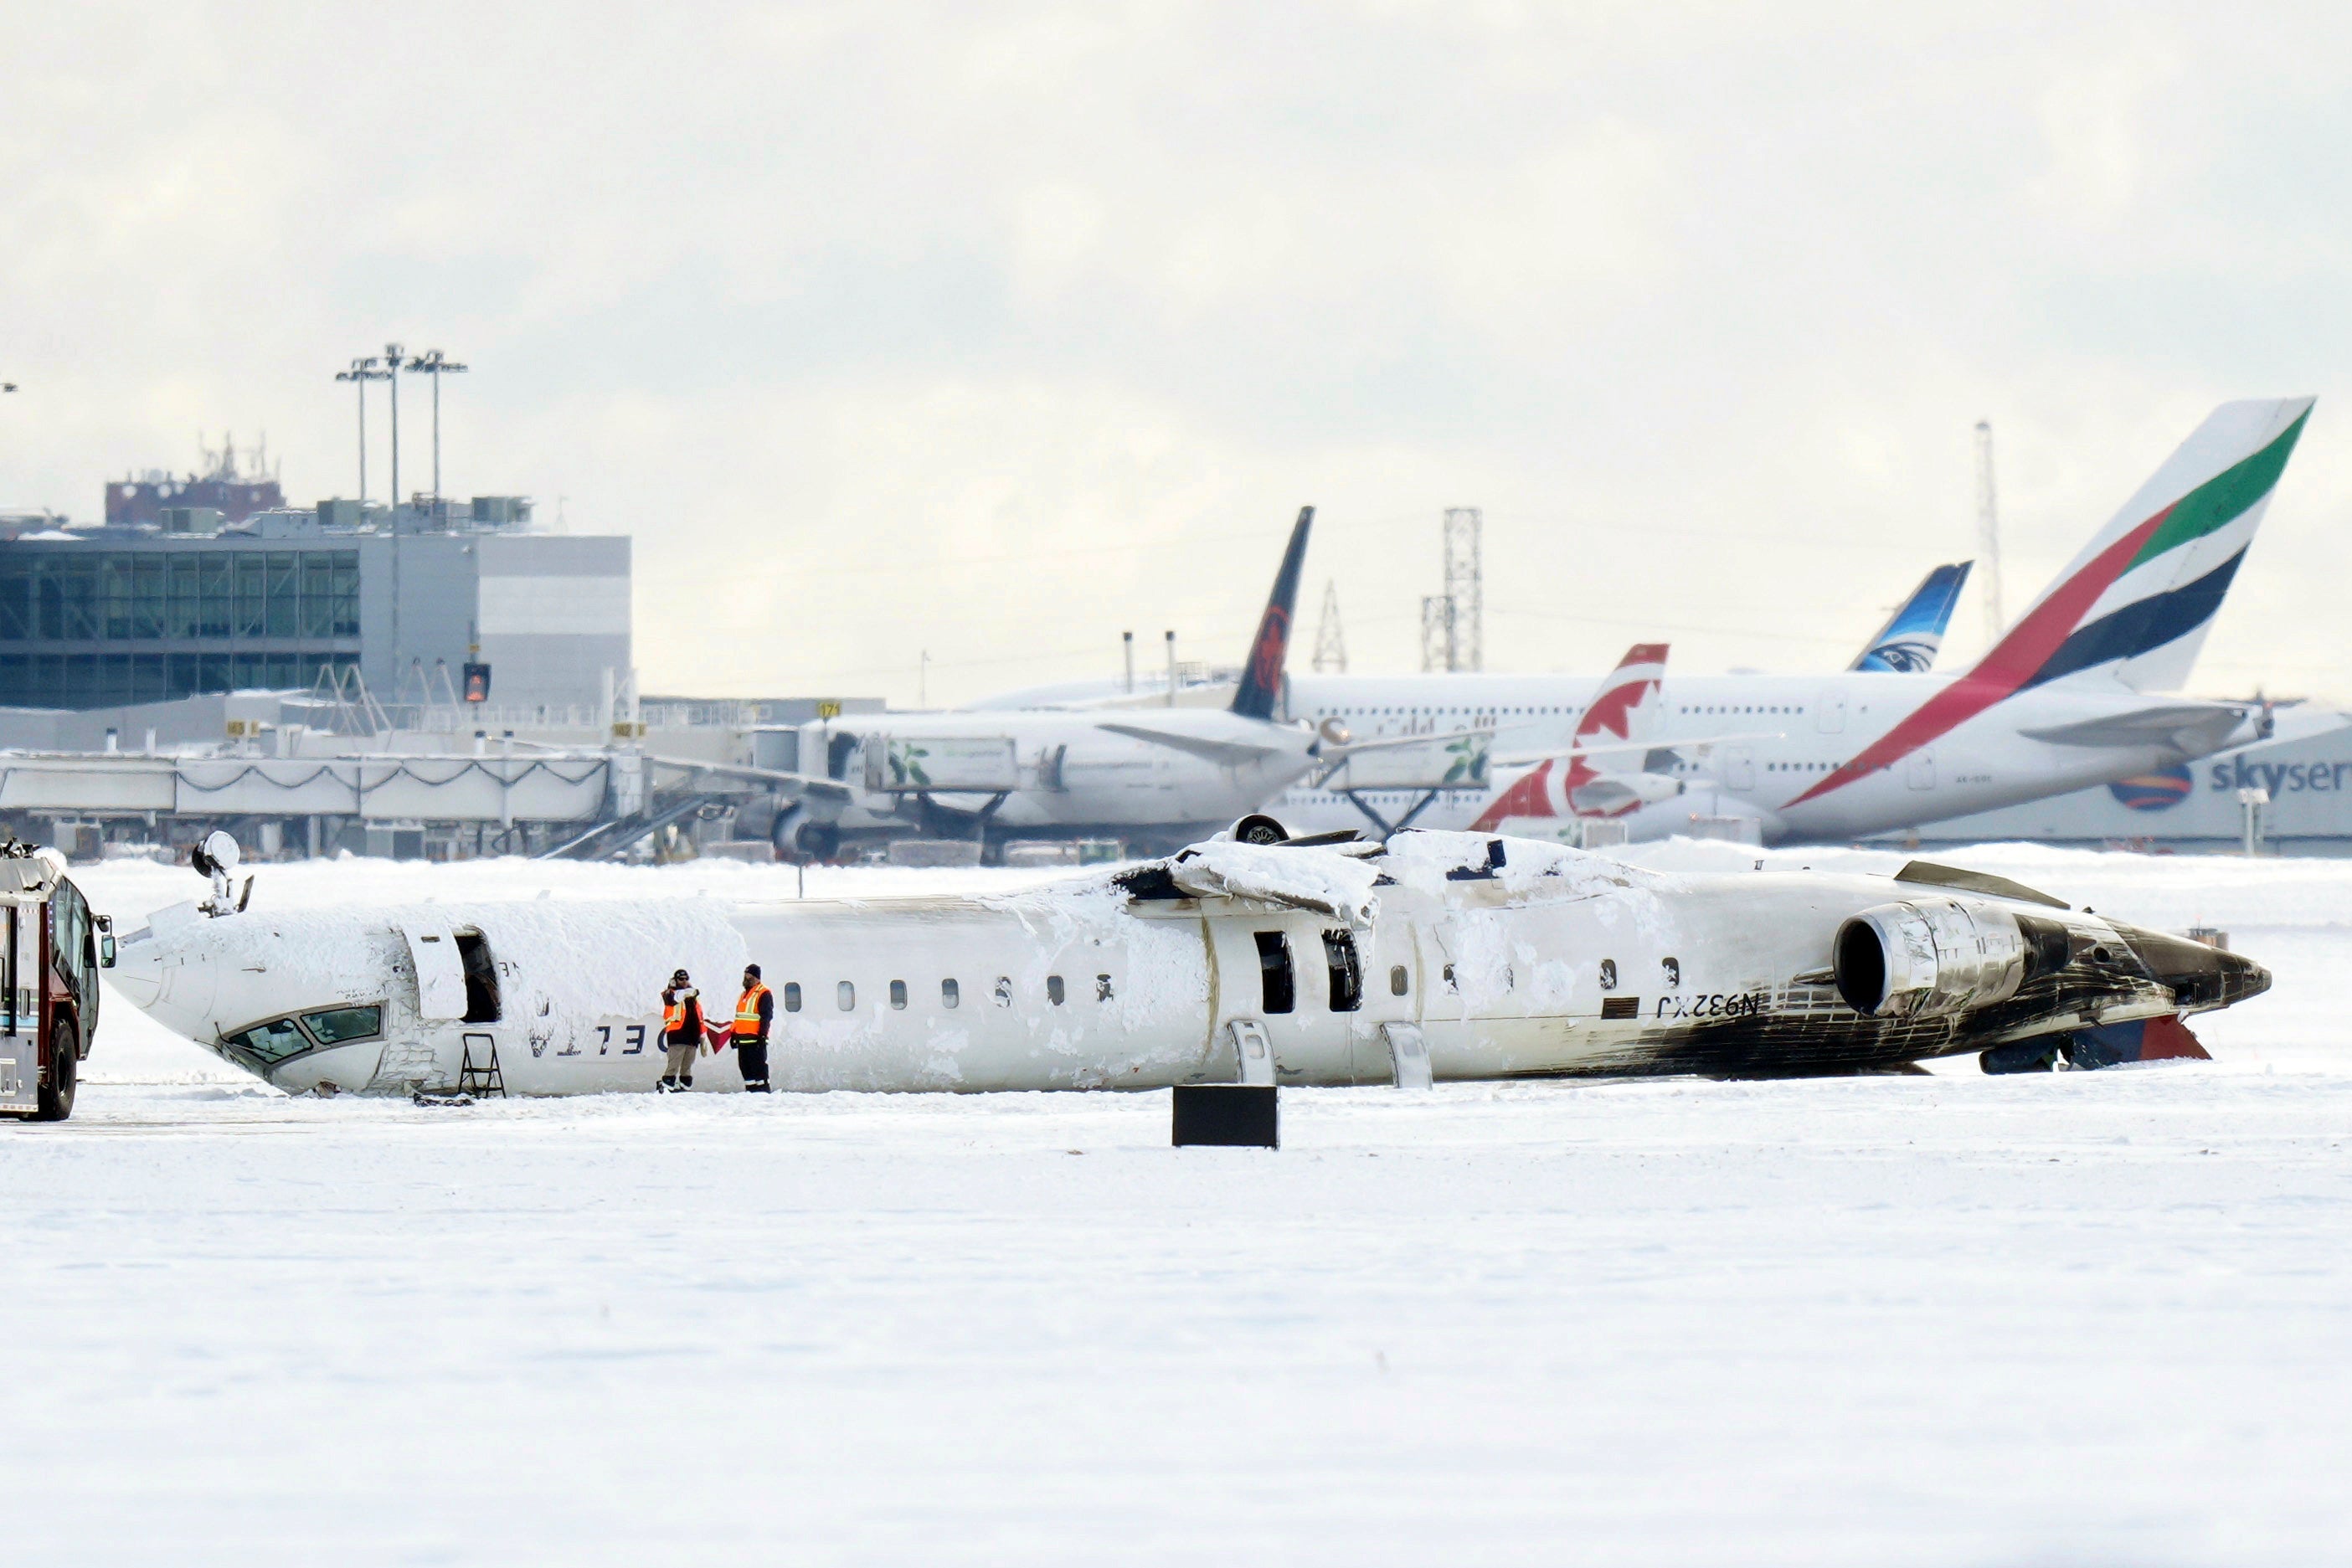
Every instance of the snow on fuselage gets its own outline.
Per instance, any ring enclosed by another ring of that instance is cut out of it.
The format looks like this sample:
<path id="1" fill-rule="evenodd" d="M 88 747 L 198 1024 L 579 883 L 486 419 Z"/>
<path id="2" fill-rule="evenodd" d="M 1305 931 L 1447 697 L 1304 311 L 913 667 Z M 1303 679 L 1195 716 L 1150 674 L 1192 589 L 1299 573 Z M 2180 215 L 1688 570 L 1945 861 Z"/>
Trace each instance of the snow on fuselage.
<path id="1" fill-rule="evenodd" d="M 1934 894 L 1885 878 L 1792 873 L 1671 877 L 1544 844 L 1449 833 L 1405 833 L 1375 858 L 1312 848 L 1210 844 L 1176 860 L 996 895 L 727 904 L 709 900 L 533 902 L 201 917 L 184 905 L 123 938 L 115 979 L 131 1000 L 168 1027 L 289 1091 L 448 1089 L 495 1054 L 508 1092 L 536 1095 L 651 1089 L 662 1072 L 659 989 L 677 967 L 692 972 L 713 1019 L 730 1018 L 742 965 L 759 961 L 777 998 L 770 1071 L 778 1088 L 929 1091 L 1149 1088 L 1235 1079 L 1234 1020 L 1263 1026 L 1286 1083 L 1388 1082 L 1396 1030 L 1417 1027 L 1439 1079 L 1683 1071 L 1778 1073 L 1895 1064 L 2056 1030 L 2177 1010 L 2161 955 L 2186 946 L 2073 912 L 2032 912 L 2065 928 L 2084 957 L 1993 1006 L 1948 1015 L 1865 1017 L 1843 1004 L 1828 973 L 1835 934 L 1856 913 Z M 470 983 L 432 1019 L 417 956 L 443 939 L 464 946 Z M 2199 1005 L 2222 1005 L 2267 983 L 2252 965 L 2195 949 L 2189 967 L 2235 966 Z M 732 1051 L 698 1062 L 697 1090 L 740 1087 Z"/>

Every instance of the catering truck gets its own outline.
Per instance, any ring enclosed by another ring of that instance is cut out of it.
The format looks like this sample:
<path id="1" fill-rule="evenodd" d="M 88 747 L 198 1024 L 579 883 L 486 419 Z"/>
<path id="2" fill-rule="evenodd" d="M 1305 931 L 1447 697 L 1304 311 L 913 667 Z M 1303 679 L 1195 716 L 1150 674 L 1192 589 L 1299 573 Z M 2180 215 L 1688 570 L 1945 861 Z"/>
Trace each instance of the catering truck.
<path id="1" fill-rule="evenodd" d="M 73 1109 L 80 1061 L 87 1057 L 97 1026 L 100 1003 L 99 970 L 113 962 L 114 939 L 108 916 L 94 915 L 86 898 L 66 874 L 66 861 L 55 852 L 12 841 L 0 845 L 0 1113 L 37 1121 L 65 1121 Z"/>

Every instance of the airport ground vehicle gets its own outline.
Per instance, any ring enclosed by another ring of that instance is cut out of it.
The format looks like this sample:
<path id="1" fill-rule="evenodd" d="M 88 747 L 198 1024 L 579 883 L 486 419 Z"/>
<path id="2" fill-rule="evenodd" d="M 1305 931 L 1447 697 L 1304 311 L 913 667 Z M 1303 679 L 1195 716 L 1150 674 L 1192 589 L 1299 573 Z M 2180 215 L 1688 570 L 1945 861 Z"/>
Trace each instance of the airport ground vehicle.
<path id="1" fill-rule="evenodd" d="M 87 1057 L 96 1030 L 100 1004 L 99 969 L 112 962 L 114 942 L 109 917 L 93 914 L 87 900 L 65 873 L 65 860 L 55 852 L 14 842 L 0 847 L 0 1113 L 37 1121 L 63 1121 L 72 1113 L 81 1061 Z"/>

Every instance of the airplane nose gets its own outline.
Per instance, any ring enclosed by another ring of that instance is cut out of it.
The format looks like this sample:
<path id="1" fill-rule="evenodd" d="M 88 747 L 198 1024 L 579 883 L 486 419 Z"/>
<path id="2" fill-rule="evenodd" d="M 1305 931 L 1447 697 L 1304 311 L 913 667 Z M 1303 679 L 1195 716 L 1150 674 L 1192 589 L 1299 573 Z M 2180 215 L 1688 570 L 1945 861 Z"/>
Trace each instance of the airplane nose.
<path id="1" fill-rule="evenodd" d="M 2182 1008 L 2226 1007 L 2269 990 L 2273 977 L 2265 967 L 2241 955 L 2179 936 L 2116 923 L 2116 928 L 2155 980 L 2171 989 Z"/>
<path id="2" fill-rule="evenodd" d="M 116 963 L 105 977 L 130 1002 L 144 1010 L 159 1000 L 163 987 L 163 973 L 159 959 L 159 949 L 151 931 L 143 930 L 128 935 L 118 944 Z"/>

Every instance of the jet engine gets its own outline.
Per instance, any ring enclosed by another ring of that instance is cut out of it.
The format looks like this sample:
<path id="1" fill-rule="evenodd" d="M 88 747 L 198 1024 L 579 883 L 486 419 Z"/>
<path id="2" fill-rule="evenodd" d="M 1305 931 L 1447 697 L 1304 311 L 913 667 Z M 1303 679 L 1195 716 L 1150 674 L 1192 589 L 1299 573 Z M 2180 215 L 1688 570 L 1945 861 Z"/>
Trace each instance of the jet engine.
<path id="1" fill-rule="evenodd" d="M 1847 1005 L 1865 1016 L 1920 1018 L 1950 1016 L 2010 999 L 2029 978 L 2067 965 L 2070 946 L 2066 929 L 2060 923 L 1971 900 L 1933 897 L 1874 906 L 1845 920 L 1835 936 L 1833 972 L 1839 993 Z"/>

